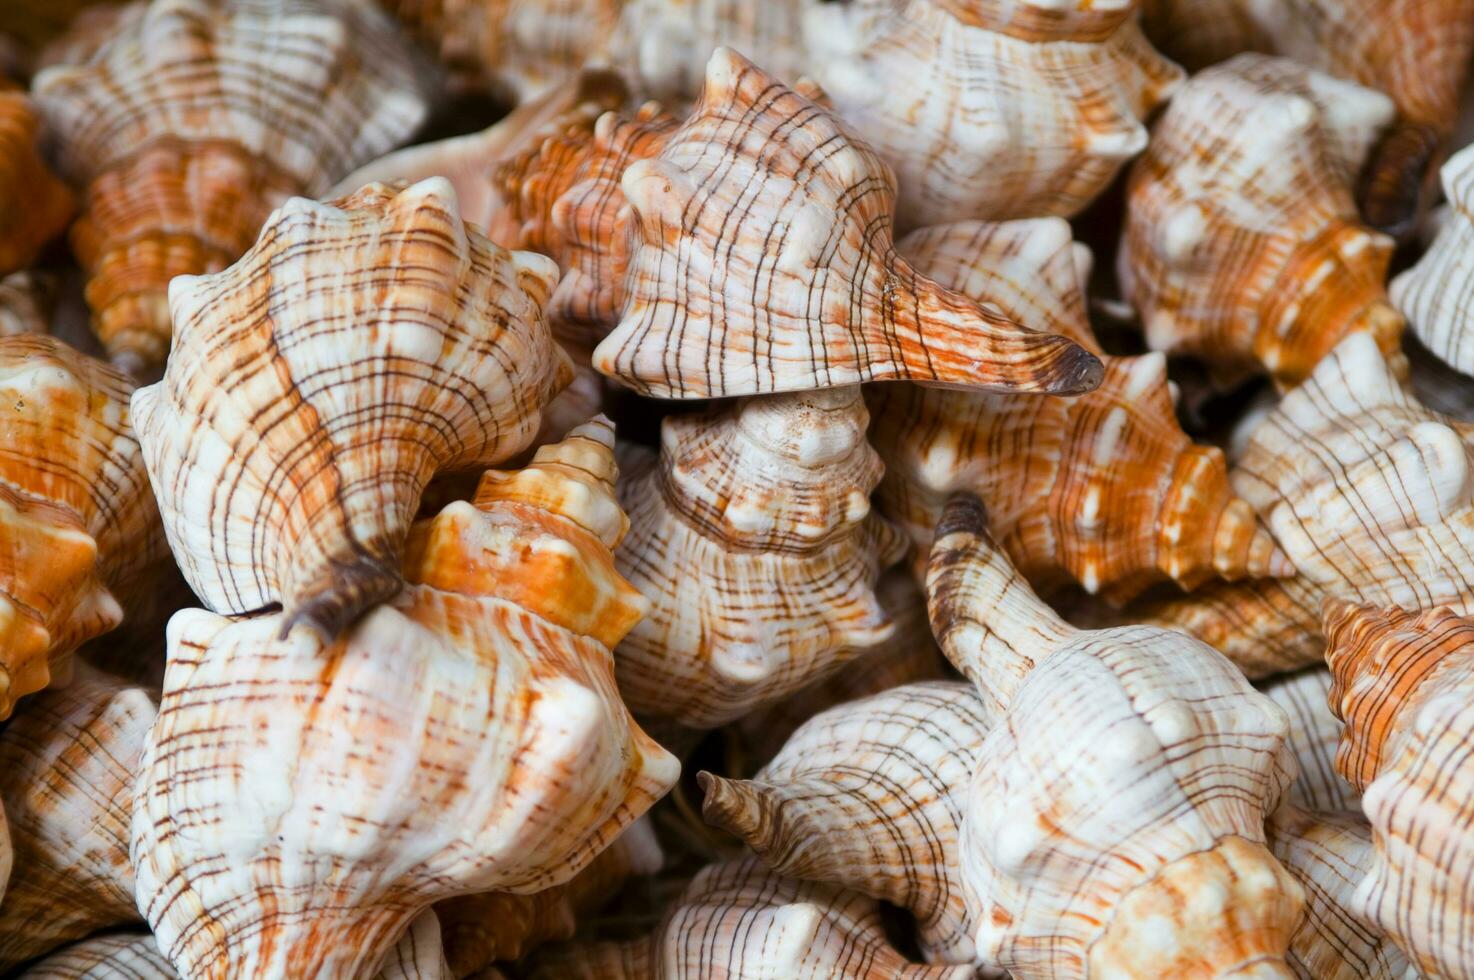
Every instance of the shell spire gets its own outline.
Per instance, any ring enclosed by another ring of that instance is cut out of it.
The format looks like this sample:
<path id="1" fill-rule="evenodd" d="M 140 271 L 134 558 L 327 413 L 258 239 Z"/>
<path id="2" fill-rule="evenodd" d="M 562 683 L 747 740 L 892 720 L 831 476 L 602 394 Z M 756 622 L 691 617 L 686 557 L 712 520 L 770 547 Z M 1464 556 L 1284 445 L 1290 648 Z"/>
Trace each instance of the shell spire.
<path id="1" fill-rule="evenodd" d="M 1100 361 L 1068 339 L 1027 330 L 921 275 L 896 253 L 890 231 L 896 181 L 870 147 L 851 138 L 829 112 L 725 47 L 708 62 L 705 88 L 692 116 L 668 138 L 658 155 L 626 166 L 620 184 L 634 216 L 621 321 L 594 351 L 594 366 L 642 393 L 659 397 L 698 398 L 791 391 L 883 380 L 910 379 L 1006 390 L 1069 393 L 1091 390 L 1100 380 Z"/>
<path id="2" fill-rule="evenodd" d="M 570 364 L 550 336 L 543 310 L 557 271 L 545 257 L 502 249 L 462 222 L 451 185 L 436 177 L 396 192 L 379 184 L 327 204 L 295 198 L 272 215 L 255 246 L 233 266 L 215 275 L 176 278 L 169 293 L 178 334 L 163 380 L 135 394 L 134 412 L 174 553 L 191 588 L 215 611 L 244 613 L 281 601 L 284 630 L 302 622 L 331 640 L 368 608 L 400 589 L 399 552 L 425 485 L 437 471 L 502 461 L 526 447 L 537 431 L 541 409 L 571 377 Z"/>
<path id="3" fill-rule="evenodd" d="M 620 496 L 631 517 L 631 531 L 616 556 L 620 570 L 650 602 L 652 608 L 616 652 L 621 693 L 636 712 L 670 718 L 690 727 L 709 728 L 731 721 L 757 706 L 784 697 L 890 638 L 894 627 L 874 592 L 882 571 L 902 558 L 904 543 L 894 528 L 870 510 L 869 494 L 880 478 L 881 463 L 864 438 L 868 417 L 858 389 L 851 387 L 745 400 L 705 414 L 667 417 L 663 425 L 659 464 L 621 485 Z"/>
<path id="4" fill-rule="evenodd" d="M 66 54 L 78 63 L 54 65 L 37 74 L 32 94 L 56 138 L 62 170 L 83 190 L 83 211 L 71 235 L 74 249 L 89 273 L 87 295 L 97 333 L 115 362 L 135 374 L 162 364 L 171 348 L 167 286 L 174 276 L 217 272 L 248 249 L 271 210 L 294 194 L 316 197 L 351 170 L 409 137 L 425 116 L 410 45 L 372 5 L 320 0 L 154 0 L 120 16 L 118 21 Z"/>
<path id="5" fill-rule="evenodd" d="M 0 277 L 29 266 L 43 247 L 64 229 L 75 208 L 73 195 L 46 167 L 37 148 L 38 121 L 32 101 L 22 92 L 4 91 L 8 83 L 0 76 Z"/>
<path id="6" fill-rule="evenodd" d="M 843 886 L 907 909 L 917 918 L 922 953 L 929 962 L 973 963 L 975 925 L 967 910 L 957 862 L 965 788 L 975 769 L 988 761 L 979 754 L 987 729 L 977 695 L 967 683 L 943 681 L 904 686 L 824 711 L 799 728 L 775 758 L 751 780 L 730 780 L 705 772 L 699 773 L 705 821 L 739 836 L 776 874 Z"/>
<path id="7" fill-rule="evenodd" d="M 1396 353 L 1404 321 L 1386 299 L 1384 284 L 1393 240 L 1360 225 L 1349 182 L 1344 142 L 1334 135 L 1351 124 L 1324 107 L 1336 96 L 1327 79 L 1291 62 L 1247 54 L 1198 74 L 1181 89 L 1156 125 L 1146 153 L 1133 167 L 1128 190 L 1128 212 L 1118 264 L 1123 290 L 1140 312 L 1148 345 L 1160 351 L 1201 355 L 1225 377 L 1262 369 L 1284 387 L 1298 383 L 1350 331 L 1368 331 L 1388 354 Z M 1393 105 L 1369 92 L 1355 93 L 1368 112 L 1391 118 Z"/>

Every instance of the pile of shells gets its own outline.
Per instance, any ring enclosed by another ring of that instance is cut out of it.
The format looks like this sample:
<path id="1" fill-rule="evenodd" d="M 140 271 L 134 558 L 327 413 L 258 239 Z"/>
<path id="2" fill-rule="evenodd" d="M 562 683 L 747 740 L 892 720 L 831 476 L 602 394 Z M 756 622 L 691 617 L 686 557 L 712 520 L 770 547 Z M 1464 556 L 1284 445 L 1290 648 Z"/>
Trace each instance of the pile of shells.
<path id="1" fill-rule="evenodd" d="M 1474 0 L 4 0 L 0 14 L 0 974 L 34 978 L 515 980 L 1474 978 L 1474 152 L 1461 100 L 1474 52 Z"/>

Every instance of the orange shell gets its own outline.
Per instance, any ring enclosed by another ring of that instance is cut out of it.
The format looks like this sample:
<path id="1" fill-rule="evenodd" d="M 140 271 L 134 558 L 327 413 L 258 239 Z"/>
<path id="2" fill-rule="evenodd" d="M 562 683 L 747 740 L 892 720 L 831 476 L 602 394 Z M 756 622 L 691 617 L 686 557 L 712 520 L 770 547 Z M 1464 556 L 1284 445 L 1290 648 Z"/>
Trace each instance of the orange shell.
<path id="1" fill-rule="evenodd" d="M 42 247 L 61 232 L 74 212 L 73 194 L 47 169 L 37 150 L 37 117 L 30 99 L 22 92 L 0 91 L 0 276 L 30 265 Z"/>

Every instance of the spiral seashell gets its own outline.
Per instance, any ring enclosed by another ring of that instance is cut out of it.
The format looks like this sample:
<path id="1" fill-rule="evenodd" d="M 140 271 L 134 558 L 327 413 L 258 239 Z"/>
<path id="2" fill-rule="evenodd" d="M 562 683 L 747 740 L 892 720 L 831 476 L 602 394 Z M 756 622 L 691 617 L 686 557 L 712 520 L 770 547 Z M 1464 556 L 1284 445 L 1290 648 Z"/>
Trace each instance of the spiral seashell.
<path id="1" fill-rule="evenodd" d="M 26 271 L 11 274 L 0 279 L 0 337 L 29 333 L 34 334 L 44 334 L 49 332 L 51 297 L 45 284 L 33 273 Z"/>
<path id="2" fill-rule="evenodd" d="M 131 832 L 139 905 L 176 969 L 190 977 L 259 977 L 293 975 L 362 976 L 376 968 L 413 917 L 433 902 L 476 891 L 538 892 L 571 879 L 674 783 L 678 763 L 635 726 L 615 693 L 610 650 L 641 612 L 644 602 L 615 572 L 610 548 L 624 526 L 613 488 L 612 430 L 597 419 L 514 473 L 487 472 L 474 503 L 454 503 L 416 529 L 406 549 L 406 588 L 332 644 L 302 630 L 282 639 L 282 613 L 231 621 L 200 609 L 178 613 L 169 624 L 169 663 L 159 715 L 145 749 Z"/>
<path id="3" fill-rule="evenodd" d="M 1288 960 L 1296 976 L 1308 980 L 1413 980 L 1420 975 L 1410 967 L 1404 954 L 1381 934 L 1359 919 L 1352 909 L 1353 895 L 1372 857 L 1371 830 L 1359 812 L 1311 813 L 1292 805 L 1281 805 L 1268 822 L 1267 831 L 1273 854 L 1300 883 L 1306 894 L 1305 918 L 1292 936 Z"/>
<path id="4" fill-rule="evenodd" d="M 894 628 L 874 593 L 882 570 L 900 560 L 905 544 L 894 528 L 870 510 L 869 494 L 880 478 L 881 464 L 864 437 L 868 417 L 857 387 L 748 399 L 703 415 L 671 416 L 663 422 L 661 458 L 655 468 L 621 484 L 620 497 L 631 518 L 631 532 L 616 556 L 620 572 L 650 601 L 650 611 L 617 649 L 616 668 L 622 696 L 635 713 L 671 718 L 691 728 L 711 728 L 733 720 L 755 707 L 785 697 L 891 637 Z"/>
<path id="5" fill-rule="evenodd" d="M 71 684 L 36 695 L 0 734 L 0 794 L 10 826 L 10 840 L 19 868 L 0 902 L 0 969 L 6 970 L 99 929 L 139 922 L 128 850 L 133 785 L 146 734 L 157 712 L 150 692 L 79 664 Z"/>
<path id="6" fill-rule="evenodd" d="M 1447 604 L 1456 611 L 1474 611 L 1474 596 L 1466 569 L 1474 565 L 1474 428 L 1431 412 L 1403 389 L 1370 336 L 1349 335 L 1300 387 L 1288 393 L 1253 433 L 1230 476 L 1235 490 L 1254 507 L 1298 571 L 1279 580 L 1212 585 L 1188 597 L 1147 608 L 1154 622 L 1183 629 L 1216 647 L 1253 677 L 1316 663 L 1322 660 L 1321 607 L 1328 597 L 1424 610 Z"/>
<path id="7" fill-rule="evenodd" d="M 1474 326 L 1470 325 L 1467 309 L 1474 291 L 1474 262 L 1468 255 L 1474 247 L 1474 147 L 1468 147 L 1451 158 L 1442 170 L 1442 182 L 1452 213 L 1417 265 L 1394 278 L 1389 291 L 1393 302 L 1406 316 L 1413 332 L 1433 354 L 1465 375 L 1474 375 Z"/>
<path id="8" fill-rule="evenodd" d="M 163 362 L 171 347 L 167 286 L 174 276 L 218 272 L 249 248 L 269 213 L 294 193 L 316 197 L 349 171 L 400 143 L 416 129 L 427 110 L 417 88 L 412 52 L 386 19 L 366 4 L 324 0 L 155 0 L 120 20 L 83 62 L 47 68 L 34 79 L 33 96 L 56 137 L 63 172 L 84 190 L 83 212 L 72 232 L 72 246 L 89 272 L 87 295 L 97 334 L 117 364 L 136 373 Z"/>
<path id="9" fill-rule="evenodd" d="M 976 218 L 994 220 L 1073 215 L 1084 209 L 1111 181 L 1121 166 L 1147 146 L 1147 132 L 1142 120 L 1180 84 L 1184 73 L 1153 50 L 1134 21 L 1131 3 L 1067 4 L 1040 1 L 965 3 L 954 0 L 866 0 L 849 4 L 820 4 L 807 14 L 805 37 L 813 52 L 806 69 L 831 97 L 846 126 L 869 143 L 895 170 L 899 185 L 897 211 L 902 224 L 913 226 Z"/>
<path id="10" fill-rule="evenodd" d="M 1332 710 L 1328 700 L 1332 687 L 1332 676 L 1325 667 L 1319 666 L 1273 677 L 1256 685 L 1257 689 L 1274 701 L 1284 710 L 1290 721 L 1289 740 L 1292 754 L 1296 760 L 1298 773 L 1286 796 L 1286 802 L 1313 813 L 1360 812 L 1360 793 L 1337 772 L 1335 762 L 1344 726 Z"/>
<path id="11" fill-rule="evenodd" d="M 435 177 L 397 192 L 377 184 L 325 205 L 296 197 L 272 214 L 255 246 L 232 267 L 210 276 L 176 278 L 170 287 L 176 346 L 162 381 L 138 392 L 133 408 L 175 557 L 194 591 L 214 611 L 244 613 L 281 601 L 284 631 L 302 622 L 332 640 L 363 612 L 400 589 L 399 552 L 423 489 L 434 472 L 504 460 L 526 447 L 538 429 L 540 408 L 569 380 L 571 366 L 548 334 L 543 309 L 557 272 L 545 257 L 501 249 L 462 222 L 451 185 Z"/>
<path id="12" fill-rule="evenodd" d="M 931 966 L 908 963 L 889 943 L 874 899 L 824 884 L 781 878 L 751 859 L 709 866 L 698 873 L 669 910 L 656 933 L 625 943 L 577 943 L 546 949 L 533 958 L 527 980 L 682 980 L 697 977 L 720 977 L 729 980 L 830 980 L 839 976 L 856 980 L 971 980 L 976 974 L 971 966 Z"/>
<path id="13" fill-rule="evenodd" d="M 1194 77 L 1179 91 L 1155 127 L 1147 153 L 1132 167 L 1119 267 L 1123 291 L 1140 312 L 1149 347 L 1204 357 L 1225 377 L 1261 369 L 1283 386 L 1297 384 L 1348 331 L 1369 331 L 1387 354 L 1397 351 L 1403 319 L 1386 301 L 1384 282 L 1393 240 L 1361 226 L 1351 191 L 1346 149 L 1364 144 L 1366 133 L 1390 120 L 1394 107 L 1380 94 L 1260 55 L 1243 55 Z"/>
<path id="14" fill-rule="evenodd" d="M 917 918 L 921 950 L 928 962 L 973 963 L 976 957 L 972 937 L 977 926 L 965 906 L 963 885 L 958 875 L 959 835 L 966 786 L 976 768 L 987 763 L 978 755 L 988 728 L 972 686 L 948 680 L 904 686 L 824 711 L 799 728 L 774 759 L 751 780 L 731 780 L 706 772 L 700 773 L 705 820 L 741 838 L 779 875 L 843 886 L 907 909 Z"/>
<path id="15" fill-rule="evenodd" d="M 1469 734 L 1474 725 L 1474 620 L 1440 609 L 1418 612 L 1331 600 L 1326 603 L 1327 657 L 1336 680 L 1330 704 L 1347 723 L 1337 768 L 1364 791 L 1362 807 L 1371 824 L 1373 848 L 1352 901 L 1353 911 L 1389 936 L 1423 974 L 1438 977 L 1464 976 L 1474 971 L 1474 904 L 1467 882 L 1474 845 L 1474 825 L 1466 805 L 1474 788 L 1474 770 L 1468 759 Z"/>
<path id="16" fill-rule="evenodd" d="M 120 373 L 48 336 L 19 335 L 0 339 L 0 400 L 5 438 L 0 441 L 0 673 L 0 718 L 7 717 L 19 697 L 46 688 L 55 670 L 64 670 L 71 652 L 84 641 L 118 626 L 129 591 L 141 585 L 141 575 L 164 554 L 158 513 L 129 416 L 130 382 Z"/>
<path id="17" fill-rule="evenodd" d="M 38 120 L 32 101 L 24 92 L 4 90 L 9 84 L 0 76 L 0 277 L 31 265 L 42 248 L 65 228 L 76 206 L 72 194 L 49 170 L 38 152 L 37 143 Z"/>
<path id="18" fill-rule="evenodd" d="M 1469 0 L 1285 0 L 1268 4 L 1256 0 L 1145 0 L 1142 19 L 1148 35 L 1170 55 L 1196 68 L 1251 49 L 1284 55 L 1311 68 L 1386 92 L 1396 104 L 1399 121 L 1381 142 L 1362 180 L 1362 206 L 1372 226 L 1399 234 L 1410 229 L 1418 215 L 1425 176 L 1454 129 L 1460 92 L 1474 48 L 1474 4 Z"/>
<path id="19" fill-rule="evenodd" d="M 896 183 L 889 170 L 866 144 L 853 140 L 826 110 L 724 47 L 708 62 L 705 87 L 692 115 L 666 138 L 658 155 L 626 165 L 619 184 L 632 213 L 621 320 L 594 351 L 594 366 L 643 394 L 680 399 L 794 391 L 880 380 L 911 379 L 987 388 L 1055 393 L 1088 391 L 1100 381 L 1100 361 L 1065 338 L 1029 331 L 920 275 L 895 252 L 890 229 Z"/>
<path id="20" fill-rule="evenodd" d="M 1106 370 L 1100 388 L 1073 398 L 1013 396 L 908 385 L 877 386 L 868 391 L 874 444 L 887 465 L 878 500 L 883 511 L 901 524 L 914 543 L 921 574 L 944 501 L 957 489 L 976 493 L 986 502 L 993 531 L 1025 576 L 1042 589 L 1075 581 L 1117 603 L 1166 578 L 1191 589 L 1216 576 L 1231 579 L 1287 574 L 1292 570 L 1248 505 L 1231 494 L 1222 451 L 1192 444 L 1177 422 L 1163 356 L 1116 357 L 1103 354 L 1089 329 L 1083 290 L 1089 267 L 1089 250 L 1071 241 L 1069 225 L 1060 218 L 1000 223 L 966 222 L 923 229 L 905 237 L 898 246 L 924 273 L 974 299 L 995 304 L 1008 317 L 1069 337 L 1101 358 Z"/>
<path id="21" fill-rule="evenodd" d="M 1093 631 L 1073 629 L 1038 599 L 987 536 L 986 518 L 975 498 L 960 495 L 947 509 L 938 530 L 928 582 L 933 628 L 945 653 L 978 688 L 989 727 L 965 801 L 960 858 L 979 958 L 1021 977 L 1149 976 L 1214 977 L 1250 974 L 1287 977 L 1286 950 L 1302 913 L 1303 891 L 1265 847 L 1264 820 L 1289 786 L 1293 772 L 1285 713 L 1253 689 L 1233 665 L 1204 645 L 1176 632 L 1139 626 Z"/>
<path id="22" fill-rule="evenodd" d="M 437 903 L 435 909 L 444 937 L 445 954 L 454 977 L 466 977 L 490 966 L 494 960 L 518 960 L 543 943 L 572 938 L 578 916 L 605 905 L 629 876 L 656 874 L 664 858 L 648 816 L 630 825 L 617 839 L 568 882 L 531 895 L 502 892 L 462 896 Z"/>

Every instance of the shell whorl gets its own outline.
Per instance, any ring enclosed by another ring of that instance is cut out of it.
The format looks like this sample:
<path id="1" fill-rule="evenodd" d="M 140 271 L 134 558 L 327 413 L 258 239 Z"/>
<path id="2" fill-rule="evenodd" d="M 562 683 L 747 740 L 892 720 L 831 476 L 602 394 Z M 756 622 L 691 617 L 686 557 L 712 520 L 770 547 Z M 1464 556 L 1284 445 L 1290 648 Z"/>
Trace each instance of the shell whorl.
<path id="1" fill-rule="evenodd" d="M 1468 307 L 1474 300 L 1474 266 L 1469 257 L 1474 241 L 1474 146 L 1456 153 L 1441 169 L 1442 185 L 1452 211 L 1417 265 L 1395 277 L 1390 288 L 1391 301 L 1406 315 L 1413 332 L 1434 355 L 1466 375 L 1474 375 L 1474 330 L 1469 326 Z"/>

